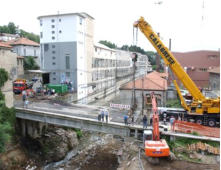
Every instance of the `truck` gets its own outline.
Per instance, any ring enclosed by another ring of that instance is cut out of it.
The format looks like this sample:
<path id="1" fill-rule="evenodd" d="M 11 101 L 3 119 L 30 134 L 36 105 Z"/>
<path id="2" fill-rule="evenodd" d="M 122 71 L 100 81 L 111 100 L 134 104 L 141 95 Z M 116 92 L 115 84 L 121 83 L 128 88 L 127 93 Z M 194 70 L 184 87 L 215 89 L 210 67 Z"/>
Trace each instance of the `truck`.
<path id="1" fill-rule="evenodd" d="M 31 89 L 33 85 L 33 83 L 29 82 L 25 79 L 16 79 L 13 83 L 13 91 L 15 94 L 19 94 L 24 90 Z"/>
<path id="2" fill-rule="evenodd" d="M 143 17 L 142 16 L 139 20 L 134 23 L 134 27 L 140 29 L 140 30 L 150 42 L 156 50 L 159 55 L 163 58 L 165 65 L 166 65 L 170 68 L 172 72 L 188 91 L 191 95 L 192 99 L 191 103 L 187 104 L 184 99 L 183 99 L 179 88 L 175 80 L 174 79 L 174 83 L 181 100 L 181 104 L 183 107 L 187 112 L 186 116 L 186 120 L 190 120 L 191 119 L 195 121 L 197 123 L 202 124 L 208 126 L 216 126 L 220 121 L 220 98 L 206 98 L 201 92 L 196 85 L 189 76 L 184 70 L 183 68 L 170 51 L 162 42 L 159 37 L 153 30 L 149 23 L 145 21 Z"/>

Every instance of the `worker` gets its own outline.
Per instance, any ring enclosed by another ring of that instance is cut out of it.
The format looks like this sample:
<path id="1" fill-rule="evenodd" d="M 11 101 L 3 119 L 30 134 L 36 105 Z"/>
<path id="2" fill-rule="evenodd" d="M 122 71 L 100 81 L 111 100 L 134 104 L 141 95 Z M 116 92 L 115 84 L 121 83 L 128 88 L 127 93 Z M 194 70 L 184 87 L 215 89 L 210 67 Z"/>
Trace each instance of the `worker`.
<path id="1" fill-rule="evenodd" d="M 101 117 L 103 123 L 104 121 L 104 109 L 102 109 L 101 112 Z"/>
<path id="2" fill-rule="evenodd" d="M 26 90 L 23 90 L 22 93 L 23 107 L 24 105 L 24 108 L 26 103 L 25 102 L 27 98 L 27 95 Z"/>
<path id="3" fill-rule="evenodd" d="M 101 113 L 98 113 L 98 121 L 101 121 Z"/>
<path id="4" fill-rule="evenodd" d="M 163 116 L 163 120 L 165 126 L 166 124 L 166 119 L 167 115 L 164 111 Z"/>
<path id="5" fill-rule="evenodd" d="M 174 124 L 175 119 L 172 115 L 172 117 L 170 117 L 170 130 L 172 131 L 173 124 Z"/>
<path id="6" fill-rule="evenodd" d="M 109 114 L 108 109 L 105 109 L 104 115 L 105 114 L 106 123 L 108 123 L 108 118 Z"/>
<path id="7" fill-rule="evenodd" d="M 147 116 L 145 114 L 143 117 L 143 128 L 147 128 Z"/>
<path id="8" fill-rule="evenodd" d="M 128 115 L 126 115 L 128 114 L 124 115 L 124 121 L 125 125 L 128 125 Z"/>

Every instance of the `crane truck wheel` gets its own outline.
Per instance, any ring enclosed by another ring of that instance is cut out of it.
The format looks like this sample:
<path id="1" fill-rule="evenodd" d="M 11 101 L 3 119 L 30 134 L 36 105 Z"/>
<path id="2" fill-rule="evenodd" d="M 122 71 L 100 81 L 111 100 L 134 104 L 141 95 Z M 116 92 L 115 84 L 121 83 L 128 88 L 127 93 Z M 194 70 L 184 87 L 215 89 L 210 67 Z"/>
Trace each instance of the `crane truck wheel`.
<path id="1" fill-rule="evenodd" d="M 208 126 L 213 127 L 217 126 L 216 125 L 216 123 L 215 119 L 209 119 L 208 122 Z"/>
<path id="2" fill-rule="evenodd" d="M 198 124 L 202 125 L 203 124 L 203 120 L 200 118 L 196 118 L 195 122 Z"/>

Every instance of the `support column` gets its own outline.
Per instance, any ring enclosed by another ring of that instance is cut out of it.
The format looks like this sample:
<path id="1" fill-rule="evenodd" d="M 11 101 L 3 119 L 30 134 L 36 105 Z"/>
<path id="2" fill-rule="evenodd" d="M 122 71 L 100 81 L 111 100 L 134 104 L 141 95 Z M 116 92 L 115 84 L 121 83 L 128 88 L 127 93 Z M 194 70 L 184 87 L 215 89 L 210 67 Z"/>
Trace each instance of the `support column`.
<path id="1" fill-rule="evenodd" d="M 139 130 L 135 129 L 135 137 L 137 140 L 138 136 L 138 131 Z"/>
<path id="2" fill-rule="evenodd" d="M 23 137 L 26 137 L 26 121 L 23 119 L 21 119 L 21 122 L 22 134 Z"/>

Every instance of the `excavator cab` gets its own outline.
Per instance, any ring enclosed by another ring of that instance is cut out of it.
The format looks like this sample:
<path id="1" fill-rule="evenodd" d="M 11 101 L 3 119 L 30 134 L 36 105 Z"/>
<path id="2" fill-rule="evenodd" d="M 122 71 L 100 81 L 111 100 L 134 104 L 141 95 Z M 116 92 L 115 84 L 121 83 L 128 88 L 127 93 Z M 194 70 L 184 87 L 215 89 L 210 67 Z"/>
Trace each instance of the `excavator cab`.
<path id="1" fill-rule="evenodd" d="M 153 130 L 144 130 L 143 135 L 143 142 L 145 145 L 145 141 L 148 140 L 152 140 L 152 134 L 153 136 L 152 131 Z"/>

